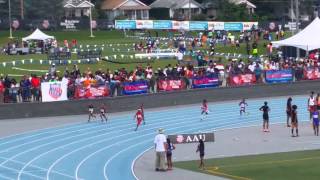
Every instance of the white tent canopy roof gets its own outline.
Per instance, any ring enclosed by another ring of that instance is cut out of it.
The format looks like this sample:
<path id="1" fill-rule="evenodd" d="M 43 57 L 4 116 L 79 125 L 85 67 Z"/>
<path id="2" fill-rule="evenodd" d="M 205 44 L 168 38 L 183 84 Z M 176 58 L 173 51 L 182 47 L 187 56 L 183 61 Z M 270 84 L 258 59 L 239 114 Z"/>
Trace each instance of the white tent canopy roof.
<path id="1" fill-rule="evenodd" d="M 51 36 L 47 35 L 37 28 L 32 34 L 24 38 L 22 38 L 22 41 L 36 40 L 40 40 L 44 41 L 50 39 L 54 39 L 54 36 Z"/>
<path id="2" fill-rule="evenodd" d="M 275 47 L 286 46 L 291 46 L 299 48 L 307 51 L 311 51 L 316 49 L 320 49 L 320 20 L 318 16 L 314 21 L 310 23 L 307 27 L 297 34 L 291 37 L 284 40 L 278 41 L 273 41 L 272 43 Z"/>

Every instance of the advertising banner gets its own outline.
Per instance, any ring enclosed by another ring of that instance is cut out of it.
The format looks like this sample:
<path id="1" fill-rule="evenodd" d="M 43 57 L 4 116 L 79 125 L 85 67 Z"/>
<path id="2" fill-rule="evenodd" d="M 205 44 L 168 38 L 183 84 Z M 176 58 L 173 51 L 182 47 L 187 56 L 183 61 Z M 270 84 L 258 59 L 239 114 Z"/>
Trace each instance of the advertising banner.
<path id="1" fill-rule="evenodd" d="M 168 91 L 181 90 L 186 88 L 186 85 L 184 81 L 182 80 L 162 80 L 158 81 L 158 90 L 163 91 Z"/>
<path id="2" fill-rule="evenodd" d="M 136 82 L 127 82 L 123 83 L 123 94 L 128 95 L 142 94 L 146 94 L 148 92 L 148 88 L 147 81 L 140 81 Z"/>
<path id="3" fill-rule="evenodd" d="M 136 29 L 136 21 L 134 20 L 116 20 L 115 23 L 115 28 L 118 29 Z"/>
<path id="4" fill-rule="evenodd" d="M 308 80 L 313 80 L 320 79 L 320 77 L 319 68 L 309 68 L 305 70 L 304 71 L 304 78 Z"/>
<path id="5" fill-rule="evenodd" d="M 182 134 L 172 135 L 168 135 L 169 140 L 170 138 L 171 143 L 176 144 L 194 143 L 198 143 L 201 138 L 204 142 L 214 142 L 215 140 L 215 138 L 214 133 L 199 133 L 197 134 Z"/>
<path id="6" fill-rule="evenodd" d="M 224 30 L 224 22 L 208 22 L 208 30 Z"/>
<path id="7" fill-rule="evenodd" d="M 58 81 L 60 82 L 47 82 L 41 83 L 42 98 L 42 102 L 48 102 L 59 101 L 63 101 L 68 100 L 67 95 L 67 84 L 66 82 L 62 82 Z"/>
<path id="8" fill-rule="evenodd" d="M 224 30 L 227 31 L 242 31 L 243 29 L 243 23 L 239 22 L 225 22 L 224 25 Z"/>
<path id="9" fill-rule="evenodd" d="M 192 87 L 196 89 L 197 88 L 201 88 L 218 87 L 219 85 L 219 81 L 218 77 L 208 76 L 204 76 L 206 77 L 199 77 L 193 78 L 192 85 Z"/>
<path id="10" fill-rule="evenodd" d="M 153 29 L 153 21 L 151 20 L 136 20 L 136 28 L 139 29 Z"/>
<path id="11" fill-rule="evenodd" d="M 77 86 L 75 92 L 75 98 L 79 99 L 83 98 L 88 99 L 93 99 L 99 97 L 104 97 L 109 96 L 109 90 L 107 86 L 88 86 L 90 87 Z"/>
<path id="12" fill-rule="evenodd" d="M 235 75 L 230 77 L 230 85 L 235 86 L 249 85 L 257 83 L 256 82 L 256 78 L 254 74 L 243 74 L 239 75 Z"/>
<path id="13" fill-rule="evenodd" d="M 189 26 L 189 30 L 207 30 L 208 28 L 208 22 L 206 21 L 190 21 Z"/>
<path id="14" fill-rule="evenodd" d="M 154 20 L 153 23 L 153 28 L 156 29 L 172 29 L 172 21 L 166 20 Z"/>
<path id="15" fill-rule="evenodd" d="M 254 26 L 255 30 L 258 26 L 258 22 L 243 22 L 243 30 L 246 31 L 251 30 Z"/>
<path id="16" fill-rule="evenodd" d="M 189 30 L 189 21 L 172 21 L 172 29 L 177 30 L 183 30 L 181 29 L 185 30 Z"/>
<path id="17" fill-rule="evenodd" d="M 291 68 L 290 70 L 272 70 L 266 71 L 266 74 L 265 79 L 267 83 L 275 83 L 288 82 L 292 82 L 293 80 L 293 76 Z"/>

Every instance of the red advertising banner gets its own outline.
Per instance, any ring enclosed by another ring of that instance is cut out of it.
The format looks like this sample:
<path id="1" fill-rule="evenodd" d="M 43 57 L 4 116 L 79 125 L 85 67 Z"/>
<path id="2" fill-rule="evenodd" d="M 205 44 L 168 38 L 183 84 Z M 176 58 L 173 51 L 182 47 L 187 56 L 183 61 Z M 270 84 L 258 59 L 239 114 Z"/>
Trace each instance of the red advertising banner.
<path id="1" fill-rule="evenodd" d="M 161 80 L 159 81 L 158 82 L 158 90 L 163 91 L 168 91 L 181 90 L 186 88 L 186 83 L 182 80 Z"/>
<path id="2" fill-rule="evenodd" d="M 304 70 L 304 78 L 308 80 L 311 80 L 320 79 L 320 73 L 318 68 L 311 68 Z"/>
<path id="3" fill-rule="evenodd" d="M 256 78 L 254 74 L 242 74 L 240 75 L 236 75 L 232 76 L 229 78 L 230 82 L 229 82 L 231 86 L 235 86 L 248 85 L 255 84 L 256 82 Z"/>
<path id="4" fill-rule="evenodd" d="M 84 98 L 93 99 L 97 97 L 104 97 L 109 96 L 109 91 L 108 87 L 104 86 L 88 86 L 90 87 L 77 86 L 75 92 L 75 98 L 80 99 L 80 98 Z"/>

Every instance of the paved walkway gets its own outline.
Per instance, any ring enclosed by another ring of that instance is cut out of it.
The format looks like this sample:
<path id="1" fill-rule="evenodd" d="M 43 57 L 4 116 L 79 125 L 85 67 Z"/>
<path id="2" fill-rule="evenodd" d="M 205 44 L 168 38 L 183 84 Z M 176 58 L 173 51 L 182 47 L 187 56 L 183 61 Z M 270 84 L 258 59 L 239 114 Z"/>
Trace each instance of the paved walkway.
<path id="1" fill-rule="evenodd" d="M 290 133 L 290 129 L 286 128 L 283 124 L 273 125 L 272 124 L 270 133 L 264 133 L 261 131 L 261 127 L 252 127 L 220 131 L 216 132 L 216 143 L 206 143 L 206 158 L 212 158 L 236 156 L 269 153 L 294 151 L 303 150 L 320 149 L 320 137 L 314 136 L 310 123 L 301 123 L 299 129 L 300 133 L 300 137 L 291 138 Z M 187 171 L 176 168 L 172 171 L 168 172 L 154 172 L 154 163 L 155 157 L 153 149 L 144 154 L 144 155 L 137 160 L 134 169 L 135 173 L 140 180 L 148 180 L 151 176 L 153 180 L 175 180 L 179 179 L 188 180 L 221 180 L 222 178 L 210 176 L 204 174 Z M 185 145 L 177 145 L 177 147 L 173 154 L 174 161 L 182 161 L 197 160 L 199 155 L 195 153 L 196 148 L 196 144 L 187 144 Z"/>

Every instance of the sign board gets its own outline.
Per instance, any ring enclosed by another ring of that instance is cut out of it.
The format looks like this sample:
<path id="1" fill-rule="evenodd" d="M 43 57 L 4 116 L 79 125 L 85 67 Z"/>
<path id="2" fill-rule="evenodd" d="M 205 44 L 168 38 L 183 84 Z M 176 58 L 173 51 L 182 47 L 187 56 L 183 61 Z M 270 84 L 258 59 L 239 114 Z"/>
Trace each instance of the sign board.
<path id="1" fill-rule="evenodd" d="M 182 134 L 172 135 L 168 135 L 168 137 L 172 143 L 177 144 L 194 143 L 198 143 L 201 138 L 204 142 L 213 142 L 215 141 L 215 137 L 213 132 L 211 133 L 206 133 L 188 134 Z"/>
<path id="2" fill-rule="evenodd" d="M 77 24 L 81 23 L 80 22 L 79 20 L 65 20 L 65 21 L 60 23 L 60 26 L 62 26 L 66 29 L 69 30 L 73 30 L 77 29 Z"/>
<path id="3" fill-rule="evenodd" d="M 67 95 L 67 83 L 62 81 L 60 83 L 60 81 L 58 82 L 47 82 L 41 83 L 42 101 L 45 102 L 62 101 L 68 100 Z"/>

